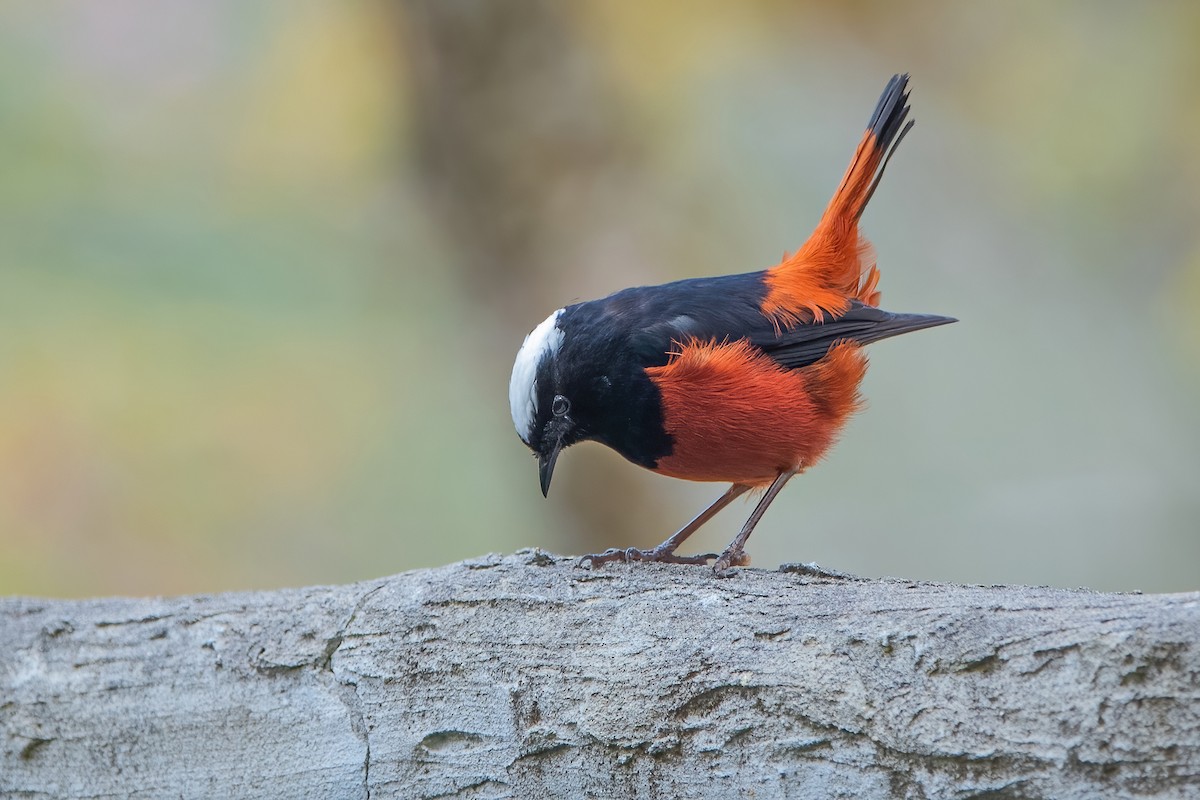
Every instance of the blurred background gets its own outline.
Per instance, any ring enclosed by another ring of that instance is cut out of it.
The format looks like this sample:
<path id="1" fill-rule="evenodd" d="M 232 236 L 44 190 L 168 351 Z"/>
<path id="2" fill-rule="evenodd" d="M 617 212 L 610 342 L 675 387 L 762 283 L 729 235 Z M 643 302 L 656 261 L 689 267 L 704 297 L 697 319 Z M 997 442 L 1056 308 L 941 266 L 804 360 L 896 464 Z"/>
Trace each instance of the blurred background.
<path id="1" fill-rule="evenodd" d="M 865 391 L 870 403 L 825 462 L 788 486 L 749 542 L 757 566 L 810 560 L 863 575 L 1167 591 L 1200 587 L 1200 39 L 1200 3 L 879 3 L 455 0 L 403 3 L 335 0 L 38 0 L 0 4 L 0 593 L 64 595 L 179 593 L 351 581 L 534 544 L 564 553 L 659 542 L 724 489 L 657 478 L 594 444 L 567 451 L 548 501 L 539 494 L 535 463 L 511 429 L 506 382 L 523 335 L 556 307 L 632 285 L 769 267 L 805 239 L 844 170 L 886 79 L 910 70 L 917 121 L 863 220 L 879 254 L 885 308 L 959 316 L 960 324 L 874 345 Z M 721 549 L 752 508 L 739 502 L 689 542 L 689 550 Z"/>

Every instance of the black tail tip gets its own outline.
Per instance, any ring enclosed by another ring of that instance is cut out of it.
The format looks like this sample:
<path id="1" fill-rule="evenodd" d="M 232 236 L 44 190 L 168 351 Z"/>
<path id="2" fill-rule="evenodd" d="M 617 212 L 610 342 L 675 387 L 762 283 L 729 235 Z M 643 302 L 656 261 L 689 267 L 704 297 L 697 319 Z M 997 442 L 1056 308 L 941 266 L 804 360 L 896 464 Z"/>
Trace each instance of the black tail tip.
<path id="1" fill-rule="evenodd" d="M 916 122 L 912 120 L 905 122 L 910 110 L 908 89 L 909 73 L 902 73 L 892 77 L 880 98 L 868 126 L 868 134 L 874 137 L 875 145 L 882 156 L 871 183 L 855 213 L 855 220 L 861 216 L 878 186 L 888 163 L 900 143 Z"/>
<path id="2" fill-rule="evenodd" d="M 891 78 L 884 90 L 869 123 L 868 128 L 876 137 L 881 148 L 886 150 L 898 134 L 910 110 L 908 102 L 909 94 L 908 86 L 910 73 L 898 73 Z"/>

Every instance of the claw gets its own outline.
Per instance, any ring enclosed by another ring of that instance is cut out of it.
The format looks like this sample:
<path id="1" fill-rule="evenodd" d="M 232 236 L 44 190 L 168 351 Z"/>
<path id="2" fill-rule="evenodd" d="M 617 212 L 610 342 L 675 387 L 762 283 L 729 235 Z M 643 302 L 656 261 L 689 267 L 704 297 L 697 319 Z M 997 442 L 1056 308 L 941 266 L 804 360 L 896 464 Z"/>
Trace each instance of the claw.
<path id="1" fill-rule="evenodd" d="M 611 548 L 601 553 L 597 553 L 587 554 L 581 557 L 576 563 L 576 568 L 584 568 L 586 563 L 588 569 L 593 569 L 610 561 L 628 561 L 628 556 L 627 551 L 616 548 Z"/>
<path id="2" fill-rule="evenodd" d="M 727 549 L 718 557 L 713 565 L 713 571 L 716 576 L 722 578 L 732 577 L 736 572 L 731 572 L 731 568 L 748 566 L 751 562 L 750 555 L 743 550 Z"/>

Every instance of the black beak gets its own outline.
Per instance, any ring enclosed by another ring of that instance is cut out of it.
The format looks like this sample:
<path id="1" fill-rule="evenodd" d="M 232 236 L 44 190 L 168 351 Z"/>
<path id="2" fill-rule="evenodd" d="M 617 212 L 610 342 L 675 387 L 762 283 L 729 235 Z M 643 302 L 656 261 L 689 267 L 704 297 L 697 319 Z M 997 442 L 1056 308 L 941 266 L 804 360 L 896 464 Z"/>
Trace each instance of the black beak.
<path id="1" fill-rule="evenodd" d="M 540 484 L 544 497 L 548 496 L 548 492 L 550 485 L 556 461 L 563 447 L 561 438 L 553 447 L 548 455 L 539 455 L 539 468 Z"/>

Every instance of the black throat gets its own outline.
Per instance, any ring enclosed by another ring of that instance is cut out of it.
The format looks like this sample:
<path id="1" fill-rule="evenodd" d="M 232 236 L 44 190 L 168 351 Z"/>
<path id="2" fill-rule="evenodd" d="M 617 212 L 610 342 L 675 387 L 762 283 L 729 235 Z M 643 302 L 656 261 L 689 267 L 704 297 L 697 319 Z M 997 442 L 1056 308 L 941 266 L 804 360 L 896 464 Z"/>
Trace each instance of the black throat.
<path id="1" fill-rule="evenodd" d="M 660 392 L 644 371 L 646 367 L 666 362 L 667 355 L 660 350 L 652 361 L 636 350 L 629 338 L 629 332 L 616 326 L 595 304 L 586 303 L 566 309 L 562 322 L 568 334 L 556 363 L 555 383 L 564 389 L 571 399 L 574 416 L 578 423 L 577 441 L 593 440 L 612 448 L 628 460 L 652 470 L 659 460 L 672 452 L 673 439 L 665 430 Z"/>

